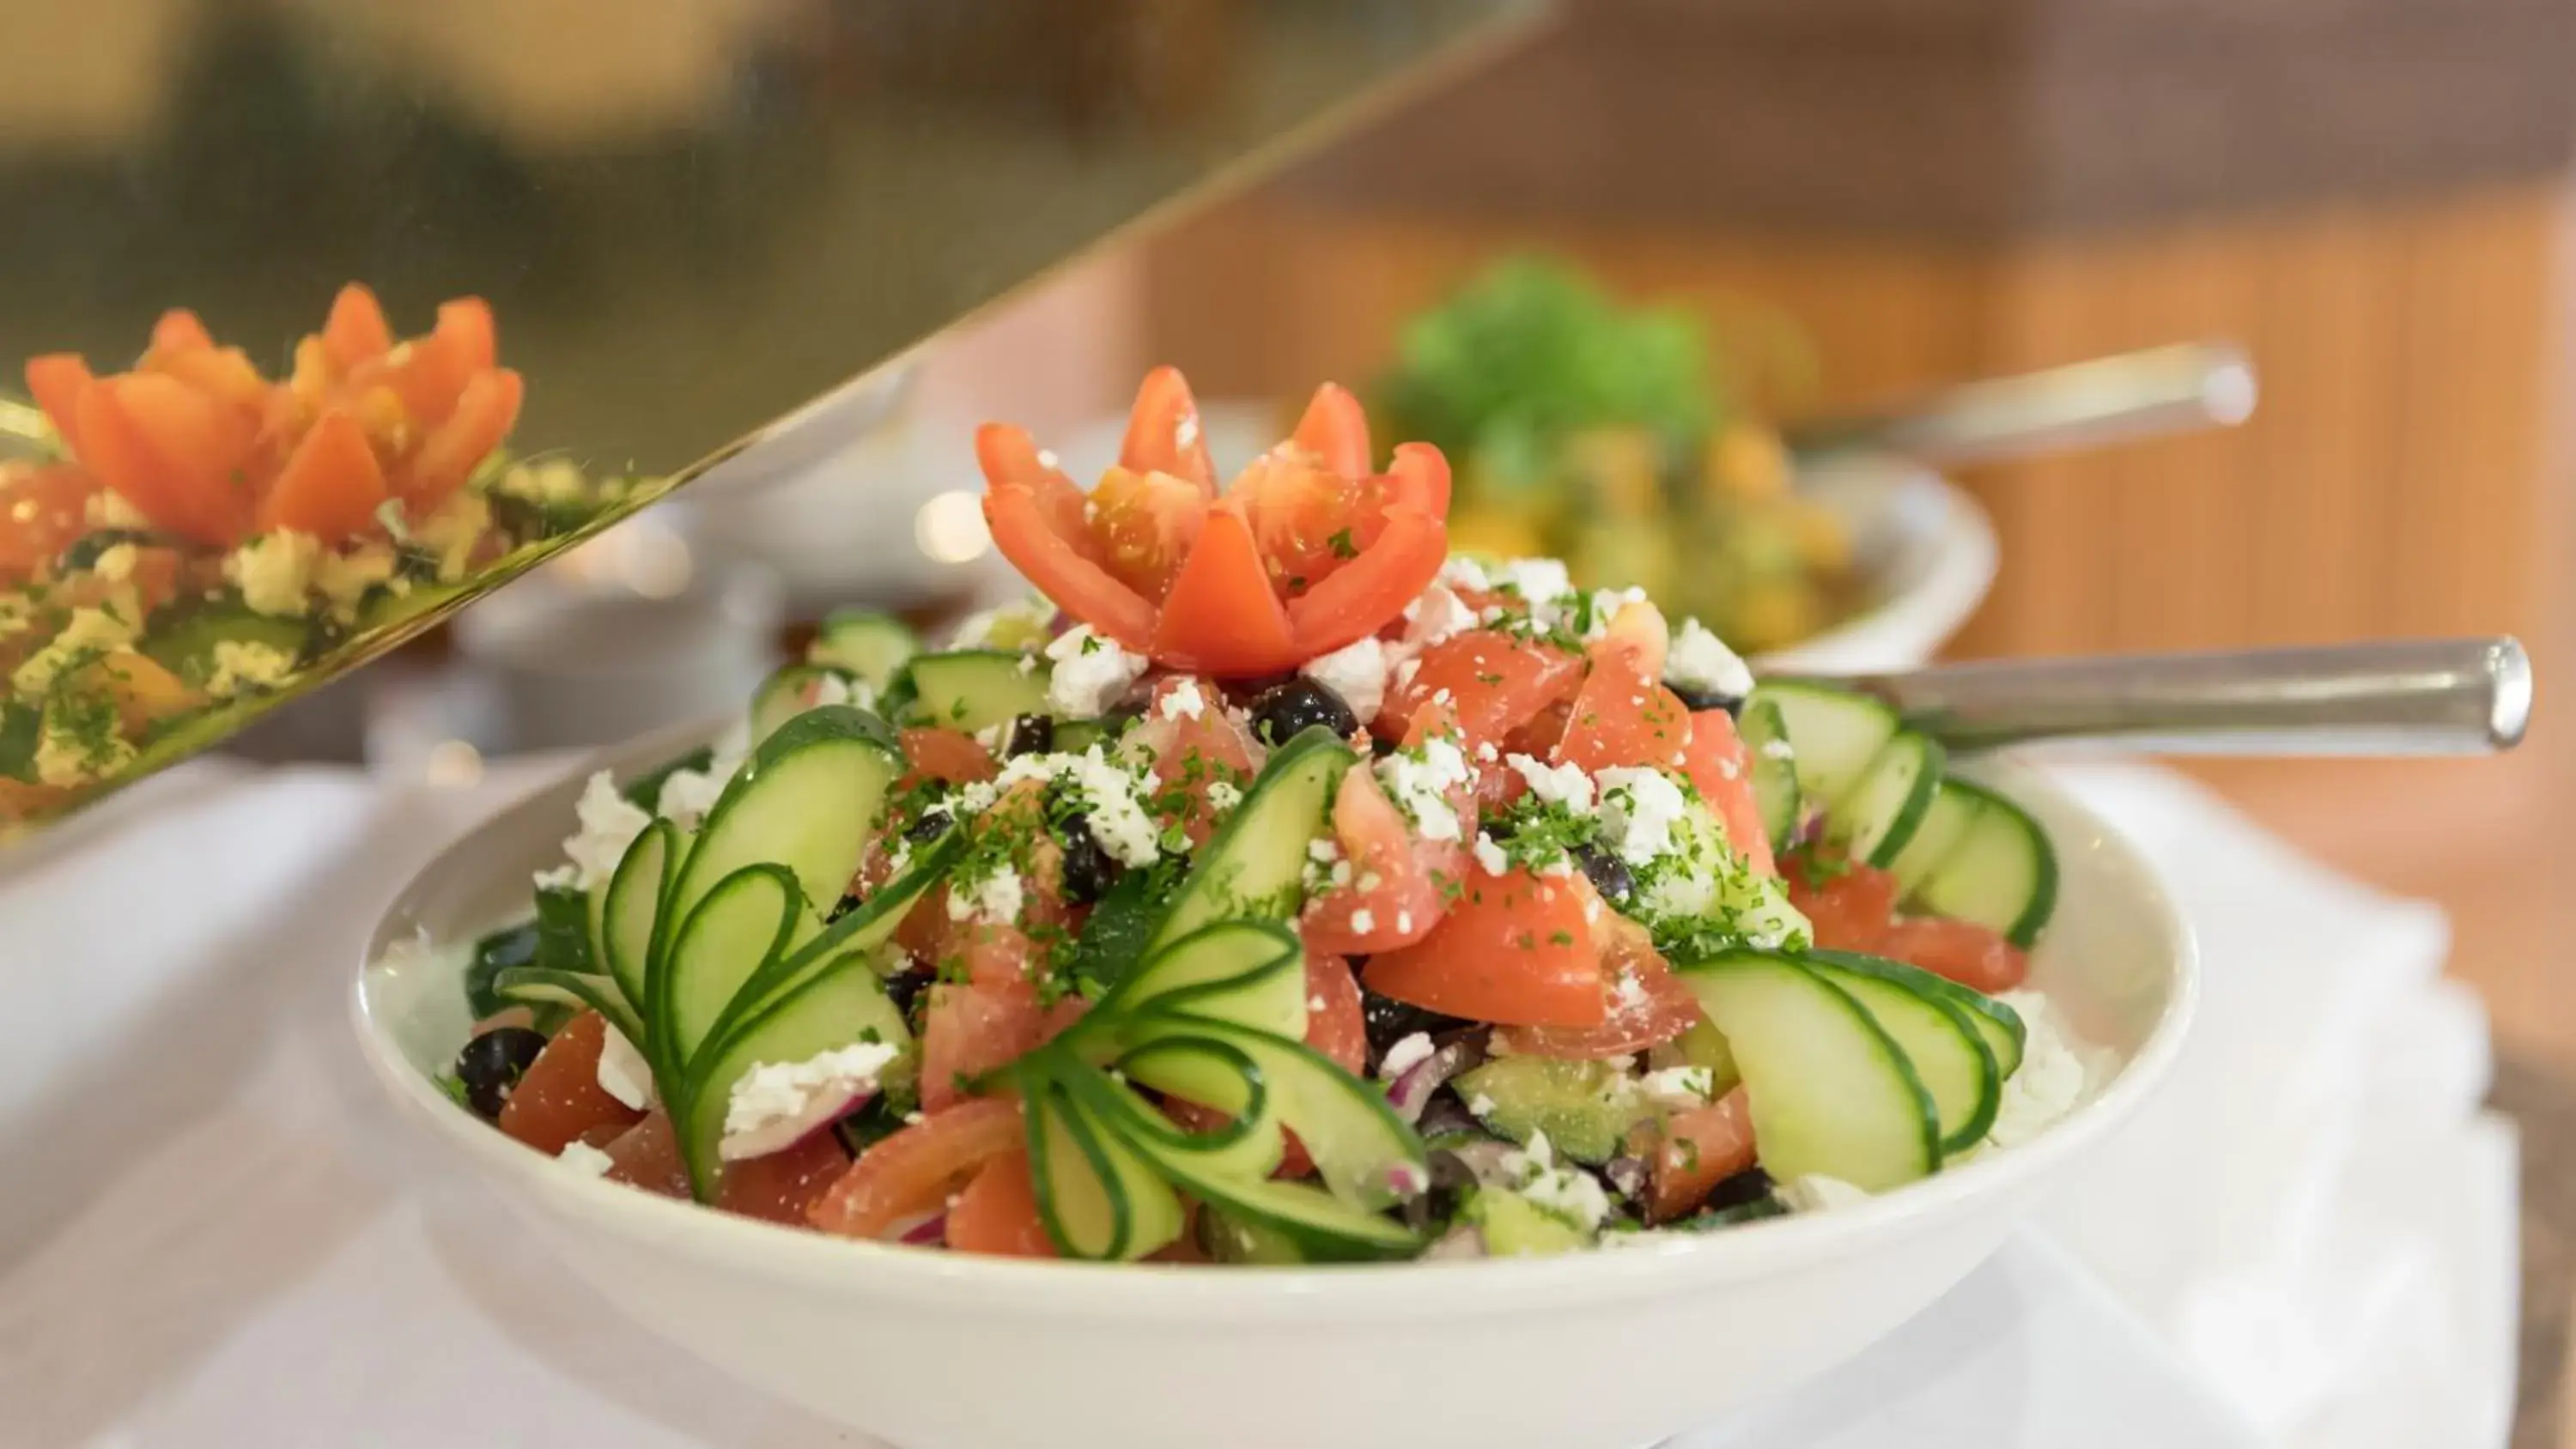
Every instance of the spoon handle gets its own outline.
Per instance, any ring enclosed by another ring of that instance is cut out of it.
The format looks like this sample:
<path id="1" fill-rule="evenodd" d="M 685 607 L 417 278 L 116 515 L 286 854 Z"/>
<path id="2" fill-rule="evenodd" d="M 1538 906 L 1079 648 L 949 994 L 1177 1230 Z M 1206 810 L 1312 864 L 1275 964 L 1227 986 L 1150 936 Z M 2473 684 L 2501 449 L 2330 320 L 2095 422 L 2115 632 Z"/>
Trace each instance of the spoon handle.
<path id="1" fill-rule="evenodd" d="M 1966 663 L 1839 681 L 1878 696 L 1953 751 L 1968 752 L 2051 741 L 2095 740 L 2155 753 L 2248 756 L 2419 756 L 2488 754 L 2512 749 L 2524 735 L 2534 692 L 2530 664 L 2521 644 L 2507 636 L 2264 650 Z"/>
<path id="2" fill-rule="evenodd" d="M 2160 347 L 1943 389 L 1913 405 L 1887 412 L 1811 422 L 1788 430 L 1791 450 L 1809 455 L 1859 449 L 1894 452 L 1935 464 L 1968 464 L 2107 444 L 2115 441 L 2242 423 L 2254 410 L 2257 389 L 2253 367 L 2241 349 L 2225 343 L 2191 343 Z"/>

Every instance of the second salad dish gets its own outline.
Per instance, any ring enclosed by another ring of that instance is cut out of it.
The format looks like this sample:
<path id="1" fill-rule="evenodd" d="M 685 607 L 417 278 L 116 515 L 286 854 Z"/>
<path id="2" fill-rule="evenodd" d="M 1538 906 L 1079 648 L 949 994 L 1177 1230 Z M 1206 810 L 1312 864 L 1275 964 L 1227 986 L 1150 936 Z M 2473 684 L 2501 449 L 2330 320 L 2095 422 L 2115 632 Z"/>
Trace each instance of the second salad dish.
<path id="1" fill-rule="evenodd" d="M 2009 799 L 1949 773 L 1940 747 L 1868 698 L 1809 683 L 1760 681 L 1697 619 L 1671 619 L 1641 590 L 1578 590 L 1559 561 L 1452 553 L 1449 467 L 1437 448 L 1404 442 L 1377 472 L 1359 403 L 1327 384 L 1289 437 L 1228 484 L 1211 469 L 1187 385 L 1167 368 L 1146 379 L 1118 463 L 1086 492 L 1020 429 L 989 425 L 977 437 L 994 540 L 1040 595 L 976 618 L 936 649 L 882 616 L 839 617 L 719 741 L 650 772 L 593 777 L 526 917 L 475 942 L 463 978 L 479 1024 L 440 1080 L 463 1109 L 572 1171 L 816 1232 L 970 1253 L 1240 1264 L 1541 1254 L 1654 1241 L 1869 1199 L 2042 1134 L 2100 1084 L 2097 1053 L 2024 974 L 2055 907 L 2057 861 L 2046 831 Z"/>

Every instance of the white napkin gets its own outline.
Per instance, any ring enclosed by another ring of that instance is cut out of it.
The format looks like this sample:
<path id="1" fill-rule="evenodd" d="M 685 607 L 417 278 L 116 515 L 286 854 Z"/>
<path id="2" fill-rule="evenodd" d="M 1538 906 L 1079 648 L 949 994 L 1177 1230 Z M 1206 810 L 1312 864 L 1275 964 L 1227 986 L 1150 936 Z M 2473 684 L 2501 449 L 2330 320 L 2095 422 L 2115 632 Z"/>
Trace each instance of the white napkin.
<path id="1" fill-rule="evenodd" d="M 0 878 L 0 945 L 15 978 L 46 971 L 44 1011 L 0 1016 L 0 1138 L 14 1171 L 0 1202 L 0 1444 L 267 1448 L 274 1445 L 874 1446 L 740 1388 L 634 1328 L 553 1263 L 473 1185 L 443 1173 L 376 1097 L 347 1034 L 344 991 L 358 943 L 385 899 L 447 835 L 528 780 L 520 771 L 472 793 L 387 795 L 346 776 L 289 771 L 176 791 L 141 830 L 102 835 Z M 2157 771 L 2092 767 L 2069 776 L 2165 865 L 2204 934 L 2210 986 L 2199 1032 L 2170 1092 L 2045 1217 L 2052 1243 L 2026 1235 L 1939 1305 L 1860 1358 L 1736 1421 L 1677 1441 L 1682 1449 L 2054 1449 L 2058 1446 L 2500 1444 L 2512 1379 L 2515 1250 L 2510 1130 L 2472 1125 L 2485 1074 L 2483 1018 L 2433 979 L 2445 940 L 2437 913 L 2372 895 L 2292 858 L 2196 791 Z"/>

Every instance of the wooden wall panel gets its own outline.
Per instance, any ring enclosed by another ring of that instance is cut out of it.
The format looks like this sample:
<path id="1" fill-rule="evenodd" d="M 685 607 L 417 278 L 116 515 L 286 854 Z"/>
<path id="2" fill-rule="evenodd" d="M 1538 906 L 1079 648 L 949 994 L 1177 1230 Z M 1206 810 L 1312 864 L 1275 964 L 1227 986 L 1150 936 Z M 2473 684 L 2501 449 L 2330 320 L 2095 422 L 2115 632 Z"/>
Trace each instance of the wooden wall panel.
<path id="1" fill-rule="evenodd" d="M 1401 320 L 1499 252 L 1537 246 L 1569 255 L 1631 295 L 1673 298 L 1721 315 L 1768 307 L 1796 320 L 1823 358 L 1821 406 L 1864 402 L 1935 384 L 2195 337 L 2235 338 L 2254 354 L 2264 390 L 2256 420 L 2239 430 L 1976 470 L 1961 478 L 1996 515 L 2006 559 L 1993 599 L 1960 641 L 1964 653 L 2187 647 L 2533 628 L 2540 475 L 2560 207 L 2554 182 L 2375 206 L 2346 205 L 2100 237 L 1970 246 L 1562 222 L 1536 225 L 1347 211 L 1259 195 L 1162 240 L 1148 260 L 1148 350 L 1191 369 L 1206 393 L 1297 391 L 1323 377 L 1362 379 L 1384 361 Z"/>

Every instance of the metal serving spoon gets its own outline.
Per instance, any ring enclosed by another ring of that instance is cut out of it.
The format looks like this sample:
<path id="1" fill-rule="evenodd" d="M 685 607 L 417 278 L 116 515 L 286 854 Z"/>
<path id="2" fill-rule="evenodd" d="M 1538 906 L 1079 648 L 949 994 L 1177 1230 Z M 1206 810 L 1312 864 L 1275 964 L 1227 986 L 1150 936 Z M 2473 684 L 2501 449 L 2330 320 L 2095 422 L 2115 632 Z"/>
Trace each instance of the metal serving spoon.
<path id="1" fill-rule="evenodd" d="M 2258 391 L 2253 365 L 2239 348 L 2226 343 L 2204 342 L 2165 346 L 1951 387 L 1891 410 L 1815 420 L 1786 429 L 1785 440 L 1793 452 L 1810 459 L 1851 451 L 1895 452 L 1929 463 L 1958 464 L 1993 461 L 2241 423 L 2253 413 Z"/>
<path id="2" fill-rule="evenodd" d="M 2213 756 L 2461 756 L 2510 751 L 2525 735 L 2533 696 L 2532 669 L 2522 645 L 2510 636 L 2259 650 L 1978 662 L 1829 680 L 1882 698 L 1912 724 L 1960 753 L 2069 740 L 2114 743 L 2145 752 Z"/>

